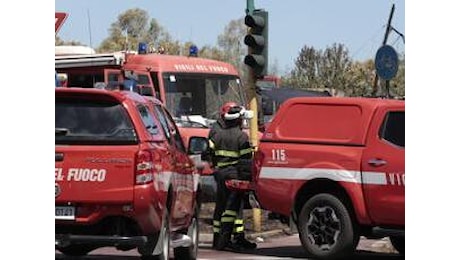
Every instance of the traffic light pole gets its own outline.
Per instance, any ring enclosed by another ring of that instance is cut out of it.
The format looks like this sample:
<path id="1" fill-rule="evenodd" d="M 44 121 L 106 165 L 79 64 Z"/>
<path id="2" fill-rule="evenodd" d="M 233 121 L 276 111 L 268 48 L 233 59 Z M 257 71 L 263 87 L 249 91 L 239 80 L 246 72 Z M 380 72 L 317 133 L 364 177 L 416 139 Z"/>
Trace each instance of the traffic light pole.
<path id="1" fill-rule="evenodd" d="M 250 122 L 250 136 L 251 144 L 255 147 L 256 151 L 258 147 L 258 113 L 256 93 L 255 87 L 256 85 L 256 76 L 254 70 L 251 68 L 249 68 L 249 80 L 248 85 L 249 91 L 248 91 L 250 103 L 250 110 L 254 111 L 254 116 Z M 261 209 L 253 208 L 253 225 L 254 231 L 259 232 L 262 230 L 261 227 L 262 218 L 261 217 Z M 247 0 L 246 15 L 252 15 L 255 9 L 254 4 L 254 0 Z M 252 48 L 248 47 L 248 54 L 252 54 L 253 52 Z"/>
<path id="2" fill-rule="evenodd" d="M 246 12 L 247 16 L 249 14 L 253 14 L 253 12 L 255 9 L 254 4 L 254 0 L 247 0 L 247 5 Z"/>

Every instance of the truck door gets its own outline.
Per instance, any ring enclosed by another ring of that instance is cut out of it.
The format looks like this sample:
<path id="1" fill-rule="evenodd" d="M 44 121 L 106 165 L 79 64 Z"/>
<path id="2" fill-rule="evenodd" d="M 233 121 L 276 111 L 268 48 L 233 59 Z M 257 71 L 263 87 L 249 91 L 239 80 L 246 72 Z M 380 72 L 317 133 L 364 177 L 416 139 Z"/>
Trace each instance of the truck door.
<path id="1" fill-rule="evenodd" d="M 193 165 L 191 160 L 186 153 L 185 147 L 180 134 L 174 122 L 168 112 L 160 106 L 154 106 L 154 111 L 157 116 L 169 142 L 172 160 L 170 166 L 173 173 L 171 181 L 173 184 L 174 199 L 171 206 L 171 221 L 173 226 L 182 225 L 188 222 L 193 212 L 195 185 L 193 173 Z"/>
<path id="2" fill-rule="evenodd" d="M 405 222 L 405 116 L 404 105 L 400 109 L 390 108 L 383 108 L 377 111 L 368 134 L 368 144 L 363 154 L 362 166 L 363 172 L 362 179 L 366 202 L 368 211 L 372 220 L 379 224 L 388 225 L 403 225 Z"/>

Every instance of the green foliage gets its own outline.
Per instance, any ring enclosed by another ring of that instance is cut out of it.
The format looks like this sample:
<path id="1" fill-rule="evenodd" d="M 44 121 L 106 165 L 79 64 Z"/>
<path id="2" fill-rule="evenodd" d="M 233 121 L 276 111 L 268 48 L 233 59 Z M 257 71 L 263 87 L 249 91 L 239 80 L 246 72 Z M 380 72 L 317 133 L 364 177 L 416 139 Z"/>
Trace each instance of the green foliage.
<path id="1" fill-rule="evenodd" d="M 75 46 L 82 45 L 84 44 L 82 44 L 78 41 L 73 40 L 69 41 L 65 41 L 61 39 L 59 38 L 61 37 L 55 36 L 55 46 L 70 45 Z"/>
<path id="2" fill-rule="evenodd" d="M 148 43 L 151 50 L 159 51 L 160 47 L 164 49 L 166 53 L 179 54 L 181 47 L 179 42 L 172 39 L 171 35 L 160 25 L 156 19 L 151 19 L 149 22 L 149 17 L 146 11 L 138 8 L 130 9 L 119 15 L 116 21 L 111 26 L 109 30 L 110 34 L 101 44 L 97 50 L 99 52 L 108 52 L 126 50 L 137 50 L 138 42 L 144 42 Z"/>
<path id="3" fill-rule="evenodd" d="M 342 93 L 346 96 L 370 96 L 373 92 L 373 88 L 375 76 L 374 60 L 369 60 L 362 62 L 352 60 L 349 56 L 348 51 L 343 44 L 336 43 L 324 50 L 317 50 L 313 47 L 305 46 L 302 48 L 295 62 L 295 68 L 287 75 L 282 77 L 283 84 L 294 88 L 307 89 L 327 89 Z M 390 83 L 392 94 L 400 97 L 404 95 L 405 84 L 404 79 L 405 72 L 404 57 L 400 62 L 398 73 L 395 78 Z"/>
<path id="4" fill-rule="evenodd" d="M 230 21 L 226 27 L 224 28 L 224 32 L 218 36 L 217 40 L 222 59 L 219 59 L 229 63 L 235 66 L 239 71 L 243 71 L 244 68 L 242 60 L 243 55 L 246 54 L 247 50 L 243 42 L 244 35 L 246 34 L 246 27 L 244 24 L 244 18 L 238 18 L 240 19 Z"/>
<path id="5" fill-rule="evenodd" d="M 405 96 L 405 56 L 403 53 L 400 58 L 399 64 L 398 71 L 395 77 L 391 82 L 391 89 L 394 93 L 394 94 L 398 96 L 403 97 Z"/>
<path id="6" fill-rule="evenodd" d="M 125 31 L 131 37 L 137 40 L 140 40 L 146 30 L 146 26 L 149 18 L 147 11 L 137 8 L 133 9 L 130 9 L 123 13 L 119 15 L 117 21 L 115 25 L 119 27 L 121 31 Z"/>

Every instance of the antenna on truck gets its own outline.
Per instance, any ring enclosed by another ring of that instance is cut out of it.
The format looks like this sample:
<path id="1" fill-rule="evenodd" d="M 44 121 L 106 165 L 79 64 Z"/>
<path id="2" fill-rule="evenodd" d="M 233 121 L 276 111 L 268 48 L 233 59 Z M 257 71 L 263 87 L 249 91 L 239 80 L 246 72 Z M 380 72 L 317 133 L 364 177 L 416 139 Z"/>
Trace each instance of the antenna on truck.
<path id="1" fill-rule="evenodd" d="M 91 27 L 91 23 L 89 9 L 87 9 L 88 26 L 89 34 L 89 40 L 90 46 L 92 49 L 92 38 Z"/>

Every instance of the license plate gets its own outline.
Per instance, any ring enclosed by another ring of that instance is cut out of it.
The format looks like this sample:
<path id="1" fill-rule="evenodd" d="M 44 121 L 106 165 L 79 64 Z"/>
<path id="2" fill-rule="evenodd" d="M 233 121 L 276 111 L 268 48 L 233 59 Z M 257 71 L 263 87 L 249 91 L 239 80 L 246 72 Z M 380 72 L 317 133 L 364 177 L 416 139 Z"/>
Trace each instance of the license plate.
<path id="1" fill-rule="evenodd" d="M 74 220 L 75 218 L 75 207 L 73 206 L 55 206 L 55 220 Z"/>

